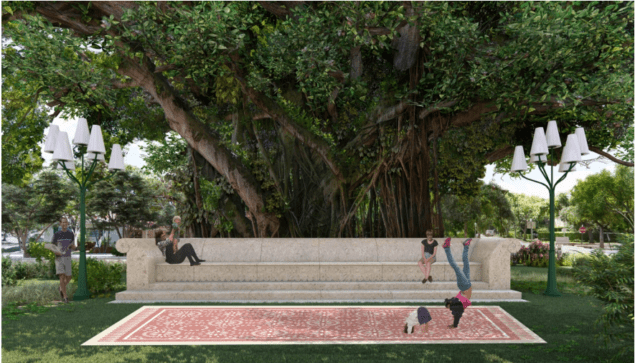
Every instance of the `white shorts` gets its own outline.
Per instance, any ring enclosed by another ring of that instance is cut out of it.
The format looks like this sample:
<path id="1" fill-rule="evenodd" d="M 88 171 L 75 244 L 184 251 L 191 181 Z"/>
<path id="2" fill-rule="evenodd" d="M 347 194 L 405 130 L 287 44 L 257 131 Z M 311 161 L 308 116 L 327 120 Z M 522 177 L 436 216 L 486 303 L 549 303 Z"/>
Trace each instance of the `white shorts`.
<path id="1" fill-rule="evenodd" d="M 68 276 L 72 275 L 71 261 L 71 257 L 69 256 L 56 256 L 55 259 L 56 274 L 58 275 L 60 274 L 64 274 Z"/>
<path id="2" fill-rule="evenodd" d="M 408 334 L 411 334 L 413 330 L 414 326 L 421 325 L 419 324 L 418 315 L 418 311 L 414 310 L 408 317 L 406 320 L 406 323 L 408 327 Z"/>

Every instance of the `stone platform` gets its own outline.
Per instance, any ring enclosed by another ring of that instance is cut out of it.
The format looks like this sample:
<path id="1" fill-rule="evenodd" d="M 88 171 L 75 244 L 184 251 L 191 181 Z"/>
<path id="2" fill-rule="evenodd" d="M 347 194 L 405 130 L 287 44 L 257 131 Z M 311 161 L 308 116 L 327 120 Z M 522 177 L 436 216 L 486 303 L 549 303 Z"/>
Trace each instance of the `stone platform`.
<path id="1" fill-rule="evenodd" d="M 405 302 L 442 301 L 457 294 L 456 276 L 440 245 L 437 249 L 437 261 L 432 266 L 433 283 L 421 284 L 423 276 L 417 265 L 420 254 L 421 239 L 222 239 L 184 239 L 180 243 L 191 243 L 198 255 L 206 261 L 199 266 L 189 266 L 188 260 L 178 265 L 171 265 L 165 262 L 153 239 L 119 239 L 116 250 L 127 253 L 127 291 L 116 293 L 116 302 L 352 302 Z M 474 301 L 521 301 L 522 293 L 510 289 L 510 252 L 520 249 L 519 240 L 486 238 L 472 240 L 469 257 Z M 452 254 L 461 269 L 462 239 L 452 239 Z M 440 243 L 445 239 L 437 238 Z"/>

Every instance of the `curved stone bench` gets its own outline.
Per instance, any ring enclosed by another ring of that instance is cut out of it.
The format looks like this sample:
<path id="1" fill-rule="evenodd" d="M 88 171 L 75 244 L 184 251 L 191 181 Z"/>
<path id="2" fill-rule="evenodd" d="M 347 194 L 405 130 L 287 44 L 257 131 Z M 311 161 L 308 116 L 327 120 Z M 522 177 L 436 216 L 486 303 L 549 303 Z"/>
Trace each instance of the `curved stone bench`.
<path id="1" fill-rule="evenodd" d="M 117 241 L 117 250 L 127 253 L 127 291 L 116 294 L 117 301 L 204 301 L 249 300 L 253 301 L 348 300 L 377 300 L 394 301 L 406 299 L 438 299 L 450 297 L 458 291 L 455 272 L 450 266 L 441 245 L 437 249 L 437 261 L 432 266 L 433 283 L 421 284 L 422 274 L 417 264 L 421 254 L 421 239 L 285 239 L 281 238 L 261 239 L 191 239 L 183 238 L 179 244 L 191 243 L 200 258 L 207 261 L 198 266 L 190 266 L 187 260 L 177 265 L 167 264 L 153 239 L 121 239 Z M 520 249 L 519 240 L 486 238 L 472 240 L 469 257 L 474 299 L 521 299 L 521 293 L 510 290 L 510 252 Z M 462 269 L 462 238 L 454 238 L 451 249 L 455 260 Z"/>

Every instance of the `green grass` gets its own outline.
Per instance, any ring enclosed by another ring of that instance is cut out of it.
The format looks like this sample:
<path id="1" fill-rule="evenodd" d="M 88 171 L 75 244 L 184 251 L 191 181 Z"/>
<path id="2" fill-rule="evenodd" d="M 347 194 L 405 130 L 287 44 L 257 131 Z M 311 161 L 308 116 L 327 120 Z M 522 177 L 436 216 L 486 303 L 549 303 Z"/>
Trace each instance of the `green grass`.
<path id="1" fill-rule="evenodd" d="M 9 362 L 295 362 L 496 362 L 609 362 L 615 351 L 593 340 L 593 336 L 600 331 L 594 327 L 594 322 L 600 314 L 601 304 L 596 298 L 566 292 L 562 297 L 552 298 L 523 289 L 523 297 L 529 303 L 498 303 L 486 304 L 500 306 L 546 341 L 547 344 L 447 344 L 414 345 L 406 344 L 356 345 L 188 346 L 118 346 L 82 347 L 81 344 L 135 311 L 145 304 L 107 304 L 114 299 L 114 295 L 77 302 L 23 315 L 17 320 L 2 319 L 2 362 Z M 513 284 L 535 286 L 540 290 L 546 289 L 546 268 L 512 267 Z M 557 269 L 558 288 L 562 293 L 565 285 L 573 283 L 567 270 Z M 191 305 L 230 305 L 226 304 L 186 304 Z M 616 362 L 634 360 L 614 360 Z"/>

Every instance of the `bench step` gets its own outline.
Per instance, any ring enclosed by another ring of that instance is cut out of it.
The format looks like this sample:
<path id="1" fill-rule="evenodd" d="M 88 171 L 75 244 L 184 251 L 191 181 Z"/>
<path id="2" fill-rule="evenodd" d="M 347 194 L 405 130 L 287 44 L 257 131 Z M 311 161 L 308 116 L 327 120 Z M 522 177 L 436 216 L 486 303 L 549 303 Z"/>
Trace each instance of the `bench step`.
<path id="1" fill-rule="evenodd" d="M 191 266 L 186 262 L 179 264 L 170 264 L 163 262 L 156 264 L 156 282 L 247 282 L 251 281 L 273 282 L 278 281 L 313 282 L 342 282 L 381 281 L 388 282 L 393 281 L 420 282 L 423 277 L 418 265 L 412 262 L 255 262 L 205 262 L 198 266 Z M 437 262 L 432 265 L 431 274 L 436 281 L 456 281 L 456 274 L 448 262 Z M 481 278 L 482 263 L 470 262 L 471 279 L 478 282 Z M 458 263 L 459 269 L 463 267 L 462 263 Z"/>
<path id="2" fill-rule="evenodd" d="M 332 290 L 336 291 L 347 290 L 374 290 L 389 291 L 393 290 L 408 291 L 435 290 L 459 290 L 455 282 L 427 282 L 423 284 L 420 282 L 412 282 L 392 281 L 390 282 L 162 282 L 150 284 L 149 289 L 160 291 L 247 291 L 270 290 L 314 290 L 325 291 Z M 473 290 L 487 290 L 489 286 L 488 282 L 472 281 Z"/>
<path id="3" fill-rule="evenodd" d="M 116 293 L 116 301 L 132 303 L 137 302 L 239 302 L 247 301 L 252 302 L 409 302 L 438 300 L 440 302 L 457 294 L 457 289 L 450 290 L 423 290 L 417 291 L 397 290 L 289 290 L 247 291 L 243 290 L 213 291 L 182 291 L 171 290 L 140 291 L 130 290 Z M 473 290 L 472 301 L 485 300 L 499 301 L 504 300 L 522 300 L 522 293 L 511 290 Z"/>

